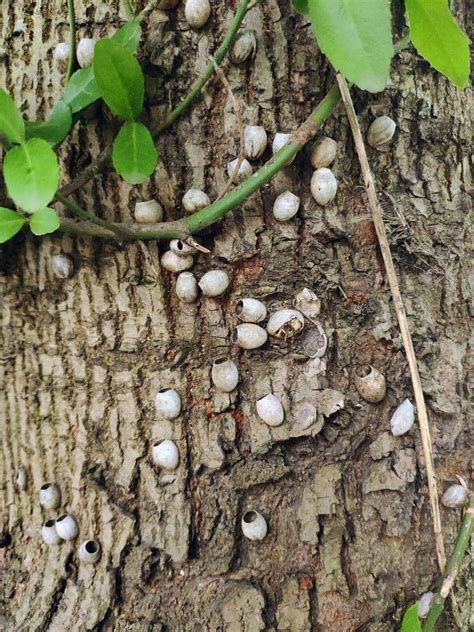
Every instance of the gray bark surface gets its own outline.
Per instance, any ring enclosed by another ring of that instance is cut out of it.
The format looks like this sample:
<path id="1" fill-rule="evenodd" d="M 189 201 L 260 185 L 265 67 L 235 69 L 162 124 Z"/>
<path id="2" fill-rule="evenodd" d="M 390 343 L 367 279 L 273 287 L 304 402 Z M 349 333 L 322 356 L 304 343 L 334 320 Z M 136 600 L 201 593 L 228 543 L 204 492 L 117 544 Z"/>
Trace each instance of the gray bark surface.
<path id="1" fill-rule="evenodd" d="M 175 277 L 160 268 L 161 243 L 118 245 L 58 235 L 46 239 L 21 236 L 0 249 L 1 350 L 0 377 L 2 547 L 0 555 L 2 629 L 27 631 L 100 630 L 227 631 L 231 632 L 335 630 L 379 632 L 396 629 L 406 605 L 435 585 L 437 566 L 420 437 L 416 427 L 403 437 L 391 437 L 389 414 L 413 391 L 346 117 L 340 106 L 322 130 L 340 143 L 334 169 L 340 188 L 334 203 L 322 209 L 310 197 L 309 147 L 267 186 L 200 238 L 213 255 L 198 255 L 193 271 L 199 276 L 211 267 L 228 270 L 233 282 L 225 297 L 181 305 L 173 292 Z M 388 114 L 397 122 L 397 135 L 385 151 L 369 150 L 404 295 L 432 425 L 440 490 L 469 474 L 468 399 L 468 335 L 472 307 L 468 276 L 470 196 L 469 151 L 472 134 L 468 93 L 457 90 L 408 49 L 394 62 L 391 87 L 376 96 L 354 91 L 355 104 L 365 131 L 375 115 Z M 226 184 L 226 164 L 238 154 L 238 131 L 231 100 L 216 78 L 190 112 L 157 141 L 161 159 L 155 175 L 143 186 L 126 185 L 110 170 L 87 185 L 75 199 L 107 220 L 130 221 L 136 200 L 157 197 L 170 220 L 180 217 L 180 198 L 191 186 L 205 189 L 213 200 Z M 314 43 L 308 23 L 291 12 L 288 1 L 266 0 L 248 14 L 244 24 L 255 31 L 258 47 L 255 58 L 241 67 L 226 62 L 223 68 L 244 111 L 244 123 L 262 124 L 269 133 L 294 131 L 330 87 L 334 75 Z M 4 2 L 0 18 L 2 40 L 0 80 L 30 119 L 44 117 L 62 93 L 63 75 L 51 59 L 56 42 L 67 39 L 66 3 L 56 0 Z M 199 33 L 188 29 L 181 6 L 170 12 L 154 11 L 148 21 L 140 56 L 146 75 L 149 118 L 156 120 L 184 94 L 222 38 L 237 3 L 214 1 L 211 21 Z M 308 321 L 302 334 L 286 341 L 271 339 L 261 350 L 242 352 L 231 346 L 229 334 L 236 321 L 232 307 L 241 296 L 259 297 L 271 310 L 291 305 L 296 290 L 307 286 L 322 300 L 321 322 L 329 342 L 323 358 L 310 358 L 318 344 L 316 326 Z M 64 183 L 79 172 L 113 135 L 110 117 L 102 107 L 92 119 L 76 126 L 70 142 L 61 148 Z M 122 24 L 118 2 L 76 3 L 79 36 L 104 36 Z M 379 405 L 362 401 L 351 380 L 355 366 L 368 363 L 386 375 L 388 394 Z M 80 530 L 78 541 L 48 548 L 40 539 L 41 524 L 64 510 L 76 516 Z M 224 352 L 238 364 L 241 383 L 232 395 L 216 394 L 210 382 L 210 362 Z M 181 464 L 173 475 L 159 473 L 150 461 L 151 445 L 161 438 L 173 438 L 180 450 Z M 468 629 L 469 582 L 466 570 L 455 586 L 456 602 L 439 629 Z M 269 428 L 256 417 L 255 399 L 271 390 L 281 397 L 287 417 L 282 427 Z M 162 387 L 175 387 L 183 398 L 184 412 L 175 422 L 157 419 L 153 395 Z M 268 520 L 269 534 L 263 542 L 250 542 L 241 535 L 240 518 L 246 509 L 258 509 Z M 288 188 L 302 198 L 296 219 L 280 225 L 271 216 L 274 198 Z M 37 502 L 40 485 L 54 481 L 62 488 L 62 508 L 45 512 Z M 97 565 L 81 566 L 76 555 L 79 543 L 93 536 L 102 543 L 102 557 Z M 74 259 L 73 278 L 61 282 L 51 274 L 51 257 L 63 251 Z M 299 430 L 293 414 L 303 400 L 318 407 L 318 420 L 309 429 Z M 461 511 L 441 509 L 448 555 L 460 524 Z M 27 468 L 28 488 L 19 491 L 14 478 L 20 465 Z M 470 3 L 456 2 L 459 20 L 466 26 Z"/>

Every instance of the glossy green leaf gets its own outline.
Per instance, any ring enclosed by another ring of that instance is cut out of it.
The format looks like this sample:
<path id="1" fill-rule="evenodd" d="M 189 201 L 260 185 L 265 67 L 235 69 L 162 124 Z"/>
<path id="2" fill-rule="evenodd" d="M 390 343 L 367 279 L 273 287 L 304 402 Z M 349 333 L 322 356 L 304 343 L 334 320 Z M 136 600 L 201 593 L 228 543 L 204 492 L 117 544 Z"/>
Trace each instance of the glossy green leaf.
<path id="1" fill-rule="evenodd" d="M 72 114 L 70 106 L 63 101 L 59 101 L 53 108 L 50 115 L 46 121 L 26 122 L 26 138 L 41 138 L 53 145 L 60 143 L 65 138 L 72 126 Z"/>
<path id="2" fill-rule="evenodd" d="M 158 154 L 149 130 L 141 123 L 136 122 L 132 123 L 126 123 L 121 129 L 114 142 L 112 156 L 113 163 L 116 170 L 126 181 L 132 184 L 139 184 L 148 178 L 153 172 L 157 164 Z"/>
<path id="3" fill-rule="evenodd" d="M 133 121 L 139 116 L 143 108 L 144 92 L 144 77 L 139 64 L 132 53 L 110 39 L 102 39 L 96 44 L 93 63 L 94 75 L 102 97 L 114 114 L 128 121 Z"/>
<path id="4" fill-rule="evenodd" d="M 51 233 L 57 230 L 60 225 L 59 219 L 56 212 L 50 208 L 46 207 L 41 209 L 33 214 L 30 221 L 30 229 L 34 234 L 39 236 Z"/>
<path id="5" fill-rule="evenodd" d="M 336 70 L 340 71 L 347 79 L 363 89 L 372 92 L 378 92 L 385 88 L 389 80 L 390 64 L 393 53 L 390 6 L 390 0 L 309 0 L 308 5 L 313 30 L 319 46 Z"/>
<path id="6" fill-rule="evenodd" d="M 135 21 L 128 22 L 115 32 L 111 39 L 113 41 L 133 53 L 137 48 L 142 35 L 142 30 L 139 22 Z"/>
<path id="7" fill-rule="evenodd" d="M 0 243 L 4 243 L 10 239 L 20 231 L 26 220 L 11 209 L 0 207 Z"/>
<path id="8" fill-rule="evenodd" d="M 459 88 L 464 88 L 468 84 L 470 73 L 470 63 L 469 42 L 468 38 L 458 25 L 449 8 L 448 0 L 405 0 L 409 23 L 411 40 L 419 53 L 437 70 L 446 76 Z"/>
<path id="9" fill-rule="evenodd" d="M 23 142 L 25 137 L 25 125 L 20 111 L 11 97 L 2 89 L 0 89 L 0 136 L 4 135 L 10 142 L 17 143 Z"/>
<path id="10" fill-rule="evenodd" d="M 305 16 L 309 15 L 309 0 L 291 0 L 291 3 L 296 12 L 300 14 Z"/>
<path id="11" fill-rule="evenodd" d="M 32 138 L 23 145 L 14 147 L 7 152 L 4 161 L 4 176 L 9 194 L 17 206 L 30 213 L 40 210 L 50 202 L 56 192 L 59 182 L 59 167 L 56 155 L 47 142 L 38 138 Z"/>
<path id="12" fill-rule="evenodd" d="M 420 603 L 416 602 L 406 611 L 402 621 L 401 628 L 400 632 L 422 632 L 422 628 L 418 614 L 418 607 Z"/>
<path id="13" fill-rule="evenodd" d="M 76 71 L 71 77 L 67 83 L 64 95 L 64 102 L 70 106 L 73 114 L 78 112 L 97 100 L 101 96 L 95 79 L 92 66 Z"/>

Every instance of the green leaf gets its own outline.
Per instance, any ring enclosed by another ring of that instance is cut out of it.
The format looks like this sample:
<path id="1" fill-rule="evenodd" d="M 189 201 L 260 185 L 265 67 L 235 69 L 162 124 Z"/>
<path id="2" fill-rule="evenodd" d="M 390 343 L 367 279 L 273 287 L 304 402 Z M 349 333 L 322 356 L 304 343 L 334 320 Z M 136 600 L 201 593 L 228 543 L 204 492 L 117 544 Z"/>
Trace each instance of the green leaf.
<path id="1" fill-rule="evenodd" d="M 26 138 L 41 138 L 53 145 L 60 143 L 67 135 L 72 125 L 72 114 L 70 106 L 60 100 L 53 108 L 50 115 L 46 121 L 42 121 L 26 122 Z"/>
<path id="2" fill-rule="evenodd" d="M 22 217 L 12 210 L 0 206 L 0 243 L 4 243 L 10 239 L 20 231 L 26 220 Z"/>
<path id="3" fill-rule="evenodd" d="M 95 80 L 92 66 L 89 67 L 76 71 L 71 77 L 67 83 L 64 95 L 64 100 L 71 108 L 73 114 L 83 109 L 101 97 L 97 84 Z"/>
<path id="4" fill-rule="evenodd" d="M 135 21 L 127 22 L 127 23 L 115 32 L 111 39 L 113 41 L 134 54 L 137 48 L 142 35 L 142 30 L 139 22 Z"/>
<path id="5" fill-rule="evenodd" d="M 9 194 L 17 206 L 28 212 L 33 213 L 45 207 L 51 200 L 56 192 L 59 182 L 59 167 L 56 155 L 47 142 L 42 139 L 34 138 L 21 145 L 8 150 L 4 160 L 4 176 Z"/>
<path id="6" fill-rule="evenodd" d="M 308 4 L 312 27 L 321 51 L 326 55 L 333 66 L 349 80 L 365 90 L 376 92 L 383 90 L 388 83 L 393 49 L 391 34 L 391 20 L 389 0 L 309 0 Z"/>
<path id="7" fill-rule="evenodd" d="M 467 86 L 470 74 L 470 63 L 469 42 L 468 38 L 458 25 L 454 17 L 449 10 L 448 0 L 405 0 L 405 3 L 409 21 L 411 39 L 416 49 L 434 68 L 447 77 L 459 88 L 463 88 Z"/>
<path id="8" fill-rule="evenodd" d="M 113 163 L 116 170 L 126 181 L 132 184 L 139 184 L 148 178 L 153 172 L 156 166 L 158 158 L 158 154 L 149 130 L 141 123 L 136 122 L 124 124 L 117 136 L 114 142 L 112 156 Z"/>
<path id="9" fill-rule="evenodd" d="M 422 632 L 422 627 L 418 615 L 418 609 L 419 603 L 417 602 L 407 609 L 403 618 L 400 632 Z"/>
<path id="10" fill-rule="evenodd" d="M 133 121 L 139 116 L 143 108 L 144 92 L 144 77 L 139 64 L 131 52 L 123 48 L 118 44 L 109 39 L 102 39 L 96 44 L 93 63 L 94 75 L 102 97 L 114 114 L 128 121 Z"/>
<path id="11" fill-rule="evenodd" d="M 291 3 L 296 12 L 302 15 L 308 16 L 309 14 L 309 5 L 308 7 L 309 0 L 291 0 Z"/>
<path id="12" fill-rule="evenodd" d="M 60 225 L 59 219 L 55 211 L 50 208 L 46 207 L 41 209 L 33 214 L 30 221 L 30 228 L 33 234 L 40 236 L 51 233 L 57 230 Z"/>
<path id="13" fill-rule="evenodd" d="M 2 134 L 10 141 L 14 143 L 23 143 L 25 136 L 25 125 L 20 111 L 11 97 L 2 89 L 0 89 L 0 135 Z"/>

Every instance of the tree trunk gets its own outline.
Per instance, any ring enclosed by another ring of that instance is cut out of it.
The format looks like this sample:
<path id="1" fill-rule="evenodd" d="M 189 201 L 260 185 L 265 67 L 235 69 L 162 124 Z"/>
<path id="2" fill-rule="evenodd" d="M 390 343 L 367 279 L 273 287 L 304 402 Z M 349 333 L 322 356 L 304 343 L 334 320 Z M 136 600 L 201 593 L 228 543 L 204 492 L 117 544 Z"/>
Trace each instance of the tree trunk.
<path id="1" fill-rule="evenodd" d="M 322 131 L 339 142 L 335 167 L 340 187 L 334 204 L 321 208 L 311 198 L 309 148 L 256 195 L 199 238 L 213 255 L 198 254 L 193 270 L 198 277 L 211 268 L 227 269 L 233 281 L 226 297 L 183 305 L 174 294 L 175 277 L 160 268 L 161 243 L 119 245 L 58 235 L 48 238 L 19 237 L 0 251 L 2 304 L 1 405 L 3 544 L 0 559 L 4 595 L 2 630 L 115 630 L 223 631 L 397 630 L 405 607 L 435 585 L 438 572 L 421 444 L 417 426 L 401 438 L 390 435 L 389 415 L 406 398 L 413 398 L 408 369 L 345 112 L 340 106 Z M 469 213 L 469 145 L 471 138 L 467 92 L 459 92 L 408 48 L 394 61 L 391 86 L 379 95 L 352 91 L 364 132 L 376 114 L 388 114 L 397 122 L 397 134 L 386 150 L 369 152 L 396 262 L 429 408 L 440 489 L 468 474 L 467 381 L 469 294 L 465 238 Z M 160 166 L 144 186 L 128 186 L 109 170 L 89 183 L 75 199 L 108 220 L 131 220 L 135 201 L 155 197 L 164 205 L 167 220 L 180 217 L 182 194 L 192 186 L 205 189 L 213 200 L 226 184 L 226 163 L 238 154 L 238 127 L 231 99 L 218 79 L 213 79 L 190 111 L 159 139 Z M 269 133 L 294 131 L 332 84 L 335 75 L 314 44 L 309 25 L 283 0 L 268 0 L 250 11 L 244 23 L 257 34 L 258 49 L 252 62 L 222 66 L 243 109 L 244 123 L 262 124 Z M 43 118 L 62 94 L 63 75 L 51 59 L 56 42 L 67 39 L 66 3 L 56 0 L 3 3 L 1 82 L 30 119 Z M 188 29 L 181 6 L 166 13 L 155 9 L 148 20 L 140 57 L 146 76 L 149 116 L 155 121 L 185 94 L 222 38 L 238 2 L 214 2 L 209 23 L 200 32 Z M 309 286 L 322 300 L 320 320 L 329 343 L 323 358 L 318 326 L 308 320 L 303 332 L 286 341 L 273 338 L 257 351 L 239 351 L 229 340 L 236 300 L 244 295 L 262 299 L 270 310 L 291 305 L 296 291 Z M 75 128 L 70 141 L 61 147 L 64 183 L 79 173 L 113 136 L 115 124 L 103 107 Z M 117 0 L 76 3 L 79 36 L 105 37 L 123 22 Z M 379 405 L 363 401 L 353 385 L 354 368 L 371 363 L 387 376 L 387 395 Z M 81 532 L 76 542 L 47 547 L 40 538 L 41 523 L 65 510 L 76 517 Z M 216 393 L 210 382 L 210 362 L 223 354 L 232 356 L 241 371 L 238 390 L 229 395 Z M 159 473 L 150 460 L 152 444 L 169 437 L 179 445 L 180 465 L 172 474 Z M 279 428 L 269 428 L 256 415 L 255 400 L 271 390 L 281 398 L 287 419 Z M 155 413 L 154 396 L 161 387 L 176 387 L 184 402 L 179 419 L 163 423 Z M 468 629 L 469 603 L 464 579 L 456 582 L 456 601 L 439 629 Z M 301 197 L 301 212 L 289 223 L 276 223 L 271 213 L 275 196 L 288 189 Z M 270 532 L 261 543 L 244 539 L 239 523 L 246 509 L 259 510 L 267 520 Z M 61 509 L 45 511 L 38 503 L 38 489 L 46 482 L 56 482 L 62 491 Z M 61 282 L 51 273 L 51 257 L 61 252 L 71 255 L 76 269 L 73 278 Z M 78 563 L 77 546 L 90 537 L 101 543 L 102 557 L 95 566 Z M 460 524 L 460 510 L 442 509 L 442 526 L 448 555 Z M 302 401 L 316 405 L 318 419 L 307 429 L 298 424 L 295 413 Z M 20 491 L 15 481 L 19 466 L 27 468 L 27 489 Z M 466 26 L 469 1 L 456 2 L 459 20 Z"/>

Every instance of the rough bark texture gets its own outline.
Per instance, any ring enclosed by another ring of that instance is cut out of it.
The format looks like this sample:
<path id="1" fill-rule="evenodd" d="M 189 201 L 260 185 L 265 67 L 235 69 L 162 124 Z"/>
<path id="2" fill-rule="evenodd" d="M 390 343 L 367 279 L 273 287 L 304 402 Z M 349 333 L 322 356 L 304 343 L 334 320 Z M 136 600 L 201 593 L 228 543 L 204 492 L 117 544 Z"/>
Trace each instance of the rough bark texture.
<path id="1" fill-rule="evenodd" d="M 175 277 L 159 269 L 160 244 L 135 244 L 123 248 L 85 239 L 20 237 L 1 249 L 1 460 L 3 524 L 0 565 L 3 587 L 2 630 L 52 630 L 289 631 L 330 630 L 379 632 L 396 629 L 406 604 L 434 585 L 437 568 L 419 431 L 395 439 L 389 434 L 389 414 L 412 390 L 346 118 L 341 107 L 323 129 L 340 144 L 334 169 L 341 185 L 335 203 L 322 210 L 310 197 L 309 149 L 259 193 L 201 239 L 213 253 L 196 257 L 195 272 L 199 275 L 212 266 L 228 270 L 232 288 L 222 300 L 202 299 L 190 307 L 179 304 L 173 291 Z M 469 213 L 469 95 L 453 88 L 408 49 L 393 65 L 393 84 L 380 96 L 353 92 L 364 129 L 377 113 L 389 114 L 398 122 L 395 138 L 386 151 L 369 151 L 398 265 L 432 423 L 440 488 L 468 474 L 467 403 L 468 320 L 470 316 L 466 245 Z M 168 219 L 179 217 L 181 196 L 189 186 L 203 187 L 214 199 L 225 183 L 227 162 L 236 156 L 238 135 L 230 98 L 216 79 L 190 113 L 158 141 L 162 161 L 153 179 L 141 187 L 129 187 L 109 172 L 88 185 L 76 198 L 106 219 L 129 220 L 136 200 L 154 195 L 163 203 Z M 307 23 L 290 11 L 287 0 L 266 0 L 245 19 L 259 40 L 256 58 L 243 66 L 223 66 L 243 109 L 245 122 L 263 124 L 269 133 L 294 130 L 333 81 L 332 71 L 316 49 Z M 53 46 L 67 35 L 65 3 L 58 0 L 3 2 L 1 85 L 8 88 L 29 118 L 45 116 L 62 91 L 62 75 L 52 62 Z M 148 111 L 155 120 L 184 93 L 221 39 L 237 2 L 213 2 L 212 20 L 198 33 L 187 28 L 182 10 L 152 12 L 140 56 L 147 75 Z M 310 359 L 320 342 L 311 321 L 301 335 L 285 342 L 273 339 L 256 352 L 240 352 L 229 344 L 235 300 L 246 295 L 263 299 L 271 309 L 290 305 L 296 291 L 307 285 L 322 298 L 321 321 L 330 343 L 324 357 Z M 64 162 L 63 182 L 78 173 L 112 136 L 114 126 L 104 109 L 74 130 L 71 142 L 59 150 Z M 76 3 L 79 36 L 103 36 L 120 25 L 118 2 Z M 351 380 L 355 365 L 371 363 L 387 375 L 388 393 L 382 404 L 368 404 L 360 398 Z M 48 548 L 38 535 L 43 522 L 65 509 L 76 516 L 81 530 L 77 542 Z M 215 394 L 209 376 L 211 359 L 228 352 L 240 367 L 241 383 L 231 396 Z M 151 443 L 166 436 L 178 442 L 182 462 L 174 475 L 161 474 L 150 464 Z M 254 399 L 272 390 L 282 398 L 287 419 L 280 428 L 270 429 L 256 417 Z M 174 386 L 183 397 L 184 411 L 178 420 L 165 423 L 156 417 L 153 401 L 157 388 Z M 240 519 L 247 507 L 257 509 L 267 518 L 270 533 L 262 543 L 250 543 L 241 536 Z M 277 224 L 270 213 L 275 196 L 288 188 L 301 196 L 302 210 L 292 222 Z M 456 605 L 439 629 L 468 629 L 469 596 L 466 575 L 456 585 Z M 57 511 L 43 511 L 38 502 L 38 488 L 48 480 L 59 483 L 63 506 Z M 97 566 L 79 565 L 77 543 L 91 536 L 99 540 L 104 551 Z M 68 252 L 75 262 L 75 276 L 62 283 L 51 274 L 51 255 Z M 301 400 L 316 404 L 319 418 L 308 430 L 299 429 L 293 415 Z M 443 509 L 442 518 L 448 555 L 460 521 L 460 511 Z M 27 467 L 28 489 L 20 492 L 14 481 L 19 466 Z M 468 1 L 457 2 L 458 17 L 466 24 Z"/>

